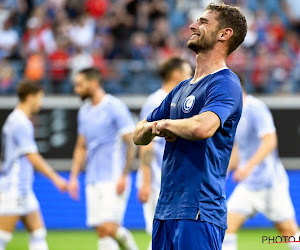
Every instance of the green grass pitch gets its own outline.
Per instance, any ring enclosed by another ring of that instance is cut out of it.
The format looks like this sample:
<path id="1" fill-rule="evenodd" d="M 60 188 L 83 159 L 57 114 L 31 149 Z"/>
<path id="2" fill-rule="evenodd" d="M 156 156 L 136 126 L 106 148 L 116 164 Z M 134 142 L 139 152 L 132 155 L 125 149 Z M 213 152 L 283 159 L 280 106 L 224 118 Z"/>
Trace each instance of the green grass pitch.
<path id="1" fill-rule="evenodd" d="M 95 233 L 92 231 L 48 231 L 47 242 L 48 240 L 49 248 L 51 250 L 97 250 L 97 239 Z M 275 249 L 288 250 L 287 244 L 262 244 L 262 235 L 271 236 L 277 236 L 278 234 L 275 230 L 265 229 L 260 229 L 258 230 L 242 230 L 239 234 L 238 242 L 240 250 L 254 250 L 267 249 L 271 250 Z M 28 250 L 28 234 L 23 231 L 18 231 L 14 233 L 13 240 L 7 245 L 7 250 Z M 150 239 L 150 236 L 143 231 L 133 231 L 133 233 L 140 250 L 146 250 Z"/>

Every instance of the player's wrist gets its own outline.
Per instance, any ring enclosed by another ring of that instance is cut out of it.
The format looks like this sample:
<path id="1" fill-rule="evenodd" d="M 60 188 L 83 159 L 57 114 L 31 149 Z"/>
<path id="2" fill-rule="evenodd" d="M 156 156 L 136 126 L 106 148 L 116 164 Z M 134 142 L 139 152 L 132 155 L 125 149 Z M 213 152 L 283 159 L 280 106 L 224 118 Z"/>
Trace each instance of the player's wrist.
<path id="1" fill-rule="evenodd" d="M 78 169 L 77 168 L 76 166 L 72 166 L 72 168 L 70 168 L 74 171 L 71 171 L 70 178 L 70 180 L 77 180 L 78 178 L 79 172 L 74 169 Z"/>
<path id="2" fill-rule="evenodd" d="M 74 175 L 76 174 L 72 175 L 71 173 L 70 180 L 71 181 L 78 181 L 78 175 Z"/>
<path id="3" fill-rule="evenodd" d="M 52 178 L 51 178 L 54 184 L 58 183 L 60 181 L 61 177 L 57 174 L 55 173 Z"/>
<path id="4" fill-rule="evenodd" d="M 162 129 L 168 130 L 170 126 L 171 122 L 171 120 L 169 119 L 165 119 L 167 120 L 163 120 L 161 123 L 162 127 Z"/>

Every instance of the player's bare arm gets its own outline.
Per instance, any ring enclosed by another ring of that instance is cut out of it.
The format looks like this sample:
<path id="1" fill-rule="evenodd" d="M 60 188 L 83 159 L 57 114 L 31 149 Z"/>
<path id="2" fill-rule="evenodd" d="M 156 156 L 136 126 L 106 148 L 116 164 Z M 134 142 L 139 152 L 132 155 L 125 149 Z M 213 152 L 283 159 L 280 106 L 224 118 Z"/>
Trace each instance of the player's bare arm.
<path id="1" fill-rule="evenodd" d="M 73 155 L 73 160 L 70 177 L 69 188 L 68 186 L 69 192 L 69 193 L 72 198 L 77 200 L 79 197 L 79 189 L 78 176 L 80 172 L 80 171 L 84 164 L 86 159 L 86 145 L 84 136 L 80 135 L 78 135 Z"/>
<path id="2" fill-rule="evenodd" d="M 237 168 L 239 164 L 239 154 L 238 147 L 235 143 L 233 146 L 231 155 L 228 167 L 228 172 L 233 170 L 237 169 Z"/>
<path id="3" fill-rule="evenodd" d="M 127 151 L 126 160 L 125 166 L 123 170 L 123 174 L 125 175 L 129 174 L 132 170 L 133 161 L 134 161 L 137 149 L 132 140 L 132 133 L 128 133 L 124 135 L 123 134 L 122 138 L 127 147 Z"/>
<path id="4" fill-rule="evenodd" d="M 66 191 L 67 189 L 67 184 L 66 180 L 57 174 L 53 169 L 44 159 L 39 153 L 29 153 L 25 156 L 27 156 L 27 158 L 37 171 L 38 171 L 42 173 L 52 181 L 57 188 L 61 191 Z"/>
<path id="5" fill-rule="evenodd" d="M 133 140 L 136 145 L 146 145 L 150 143 L 154 138 L 156 136 L 162 136 L 162 134 L 156 127 L 157 122 L 149 122 L 145 119 L 138 123 L 135 130 L 133 134 Z"/>
<path id="6" fill-rule="evenodd" d="M 271 133 L 263 136 L 261 140 L 261 143 L 257 150 L 254 154 L 245 165 L 236 170 L 234 174 L 234 177 L 236 181 L 241 181 L 245 179 L 248 175 L 250 175 L 254 168 L 264 160 L 277 146 L 277 137 L 276 133 Z"/>
<path id="7" fill-rule="evenodd" d="M 151 163 L 153 155 L 153 143 L 149 143 L 148 145 L 141 147 L 140 148 L 140 165 L 142 173 L 142 184 L 140 188 L 138 196 L 140 201 L 143 203 L 148 201 L 151 191 L 151 181 L 152 177 L 151 168 Z"/>
<path id="8" fill-rule="evenodd" d="M 156 126 L 157 129 L 162 132 L 165 133 L 171 132 L 177 136 L 189 140 L 200 140 L 208 138 L 213 136 L 216 131 L 220 126 L 220 120 L 218 116 L 212 112 L 208 111 L 192 117 L 184 119 L 179 119 L 160 121 Z"/>
<path id="9" fill-rule="evenodd" d="M 119 194 L 123 193 L 126 187 L 127 182 L 127 178 L 128 174 L 132 171 L 132 168 L 136 153 L 136 147 L 133 142 L 132 139 L 132 133 L 128 133 L 124 135 L 123 134 L 122 139 L 126 145 L 127 151 L 126 156 L 126 160 L 122 175 L 121 176 L 118 182 L 117 187 L 117 193 Z"/>

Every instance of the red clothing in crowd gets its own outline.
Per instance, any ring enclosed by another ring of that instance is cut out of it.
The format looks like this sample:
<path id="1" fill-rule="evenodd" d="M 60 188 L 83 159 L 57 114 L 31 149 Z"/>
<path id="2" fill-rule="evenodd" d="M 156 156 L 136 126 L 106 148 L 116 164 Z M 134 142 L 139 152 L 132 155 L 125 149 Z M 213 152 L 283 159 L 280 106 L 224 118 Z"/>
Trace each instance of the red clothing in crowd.
<path id="1" fill-rule="evenodd" d="M 59 50 L 54 51 L 49 57 L 50 74 L 52 79 L 55 80 L 62 80 L 67 77 L 68 71 L 68 61 L 69 57 L 66 51 L 57 49 Z"/>

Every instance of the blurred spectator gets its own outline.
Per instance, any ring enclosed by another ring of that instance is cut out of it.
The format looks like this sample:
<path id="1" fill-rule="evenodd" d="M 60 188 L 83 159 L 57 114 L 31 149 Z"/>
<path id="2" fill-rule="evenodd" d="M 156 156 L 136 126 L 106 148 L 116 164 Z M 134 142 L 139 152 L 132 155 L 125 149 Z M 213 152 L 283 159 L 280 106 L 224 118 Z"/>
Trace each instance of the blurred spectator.
<path id="1" fill-rule="evenodd" d="M 109 89 L 115 93 L 130 92 L 140 93 L 150 91 L 149 84 L 159 87 L 159 78 L 153 73 L 161 60 L 177 54 L 188 60 L 194 57 L 194 53 L 185 47 L 191 35 L 189 27 L 199 16 L 199 10 L 206 7 L 210 0 L 180 0 L 176 1 L 168 0 L 14 0 L 0 0 L 0 54 L 0 58 L 7 58 L 9 63 L 13 67 L 16 77 L 13 81 L 23 76 L 23 68 L 28 68 L 27 61 L 31 64 L 29 68 L 34 68 L 32 62 L 43 61 L 42 65 L 33 78 L 42 78 L 43 82 L 50 84 L 49 90 L 59 93 L 70 91 L 70 77 L 78 70 L 84 67 L 94 65 L 99 68 L 104 75 L 104 82 L 108 82 Z M 237 5 L 242 9 L 246 16 L 249 28 L 248 33 L 242 46 L 228 58 L 228 66 L 235 70 L 244 72 L 249 86 L 248 91 L 264 93 L 298 92 L 298 75 L 300 45 L 299 41 L 300 31 L 300 2 L 292 0 L 225 0 L 225 3 Z M 25 69 L 25 74 L 35 75 L 33 71 Z M 143 78 L 147 74 L 148 84 Z M 64 41 L 63 47 L 58 41 Z M 222 1 L 216 0 L 216 4 Z"/>
<path id="2" fill-rule="evenodd" d="M 44 59 L 41 53 L 35 52 L 37 53 L 30 54 L 27 59 L 26 63 L 25 74 L 25 78 L 30 80 L 37 81 L 41 81 L 44 79 L 45 75 L 45 64 Z"/>
<path id="3" fill-rule="evenodd" d="M 249 55 L 244 47 L 240 46 L 236 51 L 229 56 L 227 62 L 227 66 L 233 70 L 245 76 L 247 68 L 249 59 L 250 61 Z"/>
<path id="4" fill-rule="evenodd" d="M 93 50 L 92 59 L 93 57 L 93 66 L 100 70 L 101 74 L 104 78 L 108 76 L 109 72 L 108 65 L 107 66 L 107 61 L 103 56 L 103 51 L 100 49 L 96 50 Z"/>
<path id="5" fill-rule="evenodd" d="M 300 53 L 298 53 L 295 62 L 295 66 L 292 71 L 291 74 L 292 88 L 292 92 L 295 93 L 300 92 Z"/>
<path id="6" fill-rule="evenodd" d="M 0 38 L 1 36 L 0 43 L 0 60 L 4 57 L 13 57 L 17 57 L 18 52 L 17 49 L 17 45 L 19 41 L 19 37 L 17 31 L 13 29 L 13 21 L 12 17 L 8 17 L 5 21 L 3 25 L 0 29 Z"/>
<path id="7" fill-rule="evenodd" d="M 86 1 L 82 0 L 66 0 L 65 9 L 66 12 L 70 19 L 74 20 L 76 19 L 84 13 L 84 7 L 83 9 L 84 3 Z"/>
<path id="8" fill-rule="evenodd" d="M 300 33 L 300 3 L 299 1 L 291 0 L 285 0 L 284 8 L 286 13 L 293 28 L 299 35 Z"/>
<path id="9" fill-rule="evenodd" d="M 76 49 L 76 53 L 70 58 L 68 63 L 71 73 L 70 72 L 70 77 L 73 81 L 73 78 L 76 74 L 79 71 L 85 68 L 87 68 L 92 67 L 94 63 L 91 54 L 85 51 L 80 47 L 77 47 Z"/>
<path id="10" fill-rule="evenodd" d="M 146 60 L 151 58 L 151 49 L 147 40 L 147 36 L 143 33 L 141 32 L 137 32 L 132 34 L 130 44 L 130 50 L 131 58 L 135 60 Z"/>
<path id="11" fill-rule="evenodd" d="M 285 28 L 282 20 L 279 15 L 275 14 L 273 14 L 271 18 L 270 23 L 267 29 L 268 34 L 273 34 L 273 35 L 275 38 L 277 43 L 281 43 L 283 40 L 285 36 Z"/>
<path id="12" fill-rule="evenodd" d="M 150 0 L 150 10 L 149 15 L 151 20 L 154 20 L 160 18 L 166 18 L 168 14 L 168 10 L 169 10 L 167 3 L 165 0 Z"/>
<path id="13" fill-rule="evenodd" d="M 253 73 L 251 78 L 255 92 L 260 94 L 268 91 L 268 83 L 270 83 L 270 79 L 269 75 L 270 73 L 271 59 L 265 46 L 262 45 L 258 47 L 258 49 L 257 54 L 252 62 L 252 68 L 251 69 Z"/>
<path id="14" fill-rule="evenodd" d="M 273 83 L 272 91 L 275 92 L 290 92 L 289 88 L 291 85 L 289 84 L 289 80 L 292 68 L 293 68 L 294 64 L 293 62 L 286 51 L 282 47 L 273 57 L 271 61 L 273 70 L 272 73 L 272 85 Z"/>
<path id="15" fill-rule="evenodd" d="M 70 91 L 70 84 L 67 79 L 68 79 L 68 64 L 69 56 L 66 50 L 66 45 L 67 45 L 65 40 L 59 39 L 61 40 L 57 40 L 57 48 L 54 52 L 49 55 L 49 75 L 53 93 L 64 93 L 68 92 L 69 89 Z"/>
<path id="16" fill-rule="evenodd" d="M 94 37 L 94 33 L 95 25 L 94 20 L 88 17 L 89 16 L 81 15 L 83 16 L 79 16 L 76 20 L 73 20 L 69 28 L 69 37 L 72 43 L 77 46 L 84 48 L 88 48 L 92 46 L 92 44 Z"/>
<path id="17" fill-rule="evenodd" d="M 0 4 L 0 28 L 2 28 L 5 22 L 9 17 L 10 13 L 10 10 L 5 8 L 4 9 L 4 5 L 1 1 Z"/>
<path id="18" fill-rule="evenodd" d="M 103 16 L 107 9 L 108 5 L 108 1 L 106 0 L 87 0 L 85 3 L 85 7 L 90 15 L 95 18 L 99 18 Z"/>
<path id="19" fill-rule="evenodd" d="M 12 93 L 13 89 L 14 79 L 14 70 L 13 68 L 7 60 L 2 60 L 0 63 L 0 91 L 3 93 Z"/>
<path id="20" fill-rule="evenodd" d="M 42 23 L 42 20 L 38 17 L 32 17 L 28 20 L 27 24 L 28 30 L 24 33 L 23 38 L 23 49 L 25 50 L 22 52 L 26 55 L 30 53 L 35 52 L 42 51 L 48 54 L 52 53 L 54 50 L 56 46 L 54 39 L 52 30 L 46 25 Z"/>

